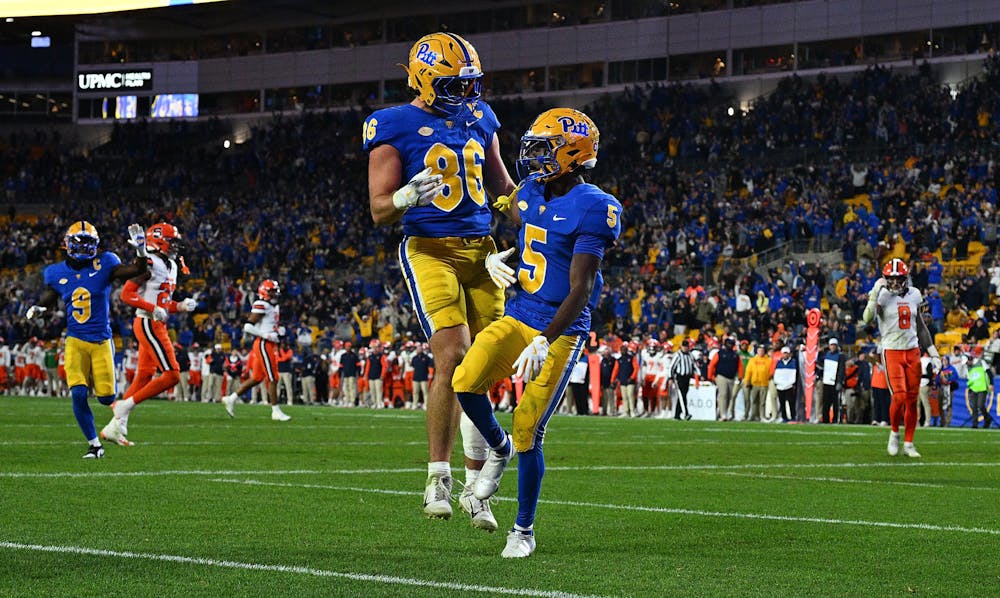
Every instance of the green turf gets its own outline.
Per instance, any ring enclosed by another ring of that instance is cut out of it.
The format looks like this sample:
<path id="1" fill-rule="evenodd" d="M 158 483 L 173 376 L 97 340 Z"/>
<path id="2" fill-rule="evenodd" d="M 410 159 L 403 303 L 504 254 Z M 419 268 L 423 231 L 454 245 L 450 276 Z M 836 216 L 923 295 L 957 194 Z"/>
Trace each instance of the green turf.
<path id="1" fill-rule="evenodd" d="M 886 429 L 866 427 L 687 422 L 554 416 L 546 438 L 547 471 L 536 523 L 537 549 L 530 559 L 510 561 L 498 557 L 516 512 L 516 471 L 508 472 L 493 508 L 502 530 L 492 535 L 474 529 L 459 511 L 451 521 L 431 521 L 421 517 L 421 495 L 427 466 L 422 412 L 289 407 L 290 423 L 272 422 L 265 406 L 238 406 L 236 419 L 227 418 L 221 405 L 147 402 L 134 411 L 128 428 L 136 447 L 109 446 L 102 461 L 81 460 L 85 447 L 67 399 L 5 398 L 0 399 L 3 460 L 0 470 L 0 596 L 459 596 L 504 594 L 654 596 L 983 596 L 1000 594 L 997 560 L 1000 543 L 1000 431 L 919 429 L 915 440 L 923 459 L 889 458 L 885 453 Z M 110 414 L 94 402 L 100 428 Z"/>

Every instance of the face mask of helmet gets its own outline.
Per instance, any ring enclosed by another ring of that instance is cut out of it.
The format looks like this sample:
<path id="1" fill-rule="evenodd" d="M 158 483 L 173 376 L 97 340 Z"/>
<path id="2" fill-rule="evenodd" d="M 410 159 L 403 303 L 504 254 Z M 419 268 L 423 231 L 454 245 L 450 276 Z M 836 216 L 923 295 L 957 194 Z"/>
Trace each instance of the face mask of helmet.
<path id="1" fill-rule="evenodd" d="M 908 290 L 908 284 L 907 277 L 903 276 L 892 276 L 886 278 L 886 287 L 892 292 L 902 295 Z"/>
<path id="2" fill-rule="evenodd" d="M 516 165 L 518 176 L 522 179 L 530 180 L 539 179 L 550 179 L 559 174 L 560 166 L 555 156 L 556 151 L 562 146 L 565 140 L 561 137 L 534 137 L 524 136 L 522 140 L 520 153 Z"/>
<path id="3" fill-rule="evenodd" d="M 482 82 L 482 74 L 448 77 L 439 77 L 434 80 L 433 85 L 436 97 L 433 104 L 434 108 L 450 116 L 457 116 L 468 104 L 477 102 L 481 96 Z"/>
<path id="4" fill-rule="evenodd" d="M 87 260 L 96 257 L 99 240 L 88 234 L 77 234 L 66 237 L 66 241 L 67 255 L 71 258 L 77 260 Z"/>

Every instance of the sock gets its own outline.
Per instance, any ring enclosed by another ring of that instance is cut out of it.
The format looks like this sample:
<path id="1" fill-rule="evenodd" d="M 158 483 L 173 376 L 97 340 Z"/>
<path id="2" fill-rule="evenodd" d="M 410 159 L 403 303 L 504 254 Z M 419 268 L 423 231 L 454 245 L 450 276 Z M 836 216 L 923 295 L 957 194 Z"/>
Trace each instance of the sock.
<path id="1" fill-rule="evenodd" d="M 130 397 L 122 401 L 117 401 L 114 406 L 114 412 L 116 417 L 122 418 L 127 417 L 130 412 L 136 403 L 134 398 Z"/>
<path id="2" fill-rule="evenodd" d="M 535 446 L 529 451 L 518 453 L 518 511 L 515 524 L 515 529 L 519 526 L 523 529 L 532 529 L 540 493 L 542 479 L 544 475 L 544 456 L 540 443 L 536 441 Z"/>
<path id="3" fill-rule="evenodd" d="M 87 400 L 88 396 L 88 387 L 84 385 L 77 385 L 72 387 L 71 392 L 72 404 L 74 415 L 83 434 L 88 441 L 96 440 L 97 434 L 94 423 L 94 417 Z"/>
<path id="4" fill-rule="evenodd" d="M 512 531 L 515 531 L 524 535 L 528 535 L 529 536 L 533 535 L 533 526 L 528 526 L 526 527 L 516 524 L 512 527 Z"/>
<path id="5" fill-rule="evenodd" d="M 450 463 L 446 461 L 441 461 L 437 462 L 428 462 L 428 475 L 435 477 L 450 476 L 451 472 Z"/>
<path id="6" fill-rule="evenodd" d="M 102 445 L 99 439 L 95 436 L 96 437 L 88 441 L 90 445 L 91 446 L 98 447 L 102 446 Z"/>
<path id="7" fill-rule="evenodd" d="M 467 466 L 465 469 L 465 484 L 470 487 L 474 484 L 479 475 L 482 470 L 470 469 Z"/>
<path id="8" fill-rule="evenodd" d="M 459 392 L 457 396 L 463 410 L 485 439 L 491 448 L 500 451 L 506 444 L 506 435 L 494 416 L 492 405 L 486 394 Z"/>

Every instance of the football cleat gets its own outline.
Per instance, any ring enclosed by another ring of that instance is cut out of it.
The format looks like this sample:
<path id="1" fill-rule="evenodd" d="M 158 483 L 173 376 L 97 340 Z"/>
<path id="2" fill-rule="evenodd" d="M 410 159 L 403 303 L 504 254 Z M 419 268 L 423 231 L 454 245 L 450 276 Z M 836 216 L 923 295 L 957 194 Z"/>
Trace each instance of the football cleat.
<path id="1" fill-rule="evenodd" d="M 99 445 L 97 446 L 89 446 L 87 452 L 83 456 L 84 459 L 98 459 L 103 458 L 105 452 L 103 446 Z"/>
<path id="2" fill-rule="evenodd" d="M 888 456 L 897 456 L 899 452 L 899 432 L 890 432 L 887 448 Z"/>
<path id="3" fill-rule="evenodd" d="M 908 457 L 915 458 L 920 458 L 921 456 L 917 451 L 914 446 L 912 442 L 904 442 L 903 447 L 903 454 Z"/>
<path id="4" fill-rule="evenodd" d="M 234 417 L 234 406 L 237 400 L 238 400 L 238 396 L 234 393 L 222 397 L 221 401 L 225 407 L 227 412 L 230 417 Z"/>
<path id="5" fill-rule="evenodd" d="M 288 421 L 292 418 L 279 409 L 272 411 L 271 419 L 275 421 Z"/>
<path id="6" fill-rule="evenodd" d="M 473 492 L 475 497 L 481 500 L 486 500 L 495 494 L 507 465 L 512 461 L 516 453 L 510 435 L 505 433 L 505 444 L 507 451 L 506 455 L 501 455 L 496 450 L 491 449 L 482 470 L 473 485 Z"/>
<path id="7" fill-rule="evenodd" d="M 450 503 L 452 486 L 452 477 L 449 475 L 442 475 L 438 476 L 430 475 L 427 480 L 424 497 L 424 513 L 427 518 L 442 519 L 450 519 L 453 511 Z"/>
<path id="8" fill-rule="evenodd" d="M 476 528 L 492 533 L 498 529 L 498 525 L 496 520 L 491 511 L 489 500 L 481 500 L 475 497 L 472 492 L 472 485 L 470 484 L 465 486 L 462 493 L 459 498 L 459 504 L 461 509 L 471 516 L 471 525 Z"/>
<path id="9" fill-rule="evenodd" d="M 507 537 L 507 543 L 501 554 L 502 558 L 524 558 L 529 556 L 535 551 L 535 539 L 532 533 L 525 533 L 515 530 L 511 530 Z"/>
<path id="10" fill-rule="evenodd" d="M 106 426 L 100 431 L 100 437 L 104 440 L 112 441 L 121 446 L 125 446 L 127 447 L 134 446 L 133 442 L 127 439 L 121 430 L 120 422 L 118 418 L 112 418 Z"/>

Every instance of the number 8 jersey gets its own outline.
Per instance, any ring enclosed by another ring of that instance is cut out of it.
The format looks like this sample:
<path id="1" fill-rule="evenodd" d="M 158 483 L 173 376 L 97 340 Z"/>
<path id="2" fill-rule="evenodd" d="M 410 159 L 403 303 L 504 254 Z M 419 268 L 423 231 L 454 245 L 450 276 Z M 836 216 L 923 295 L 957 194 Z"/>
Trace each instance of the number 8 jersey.
<path id="1" fill-rule="evenodd" d="M 909 287 L 905 295 L 901 296 L 885 288 L 881 289 L 876 302 L 880 308 L 877 312 L 877 320 L 881 338 L 880 342 L 882 349 L 903 350 L 915 348 L 919 345 L 914 318 L 920 317 L 919 308 L 923 301 L 921 292 L 917 288 Z"/>
<path id="2" fill-rule="evenodd" d="M 411 104 L 377 110 L 364 122 L 363 137 L 364 149 L 369 151 L 382 144 L 389 144 L 398 151 L 404 170 L 402 178 L 403 183 L 427 167 L 443 177 L 444 189 L 429 205 L 410 208 L 402 217 L 403 231 L 406 236 L 439 238 L 444 237 L 482 237 L 490 234 L 491 213 L 487 202 L 483 178 L 483 169 L 486 153 L 500 124 L 491 108 L 481 100 L 474 107 L 451 119 L 433 114 Z"/>

